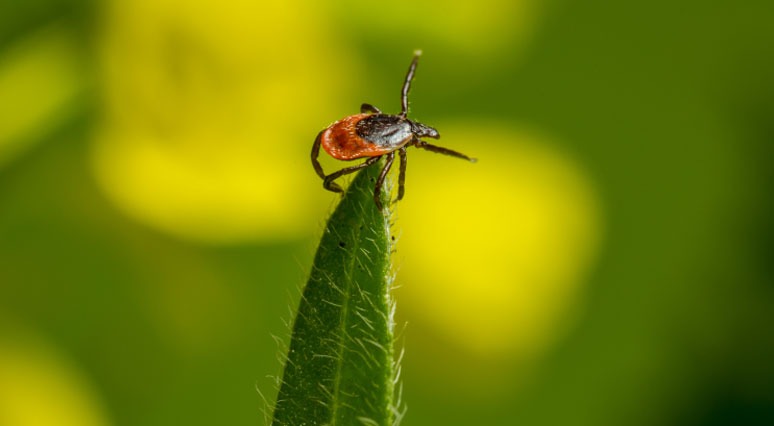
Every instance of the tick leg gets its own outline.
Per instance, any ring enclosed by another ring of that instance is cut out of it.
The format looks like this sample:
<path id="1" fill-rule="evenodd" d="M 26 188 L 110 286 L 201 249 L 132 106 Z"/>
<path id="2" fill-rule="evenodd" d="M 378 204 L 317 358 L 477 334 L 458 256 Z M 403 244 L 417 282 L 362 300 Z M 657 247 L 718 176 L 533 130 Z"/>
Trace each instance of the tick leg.
<path id="1" fill-rule="evenodd" d="M 378 209 L 382 210 L 383 207 L 380 198 L 382 188 L 384 180 L 392 165 L 394 158 L 394 152 L 389 152 L 391 153 L 385 155 L 386 157 L 386 161 L 384 166 L 378 177 L 375 185 L 374 194 L 374 199 Z"/>
<path id="2" fill-rule="evenodd" d="M 381 156 L 372 157 L 360 164 L 342 169 L 327 176 L 324 176 L 324 180 L 323 187 L 328 190 L 333 192 L 342 193 L 343 189 L 337 184 L 332 181 L 344 175 L 349 174 L 366 167 L 376 162 Z"/>
<path id="3" fill-rule="evenodd" d="M 407 114 L 408 110 L 408 94 L 413 77 L 417 66 L 418 60 L 422 52 L 420 50 L 416 50 L 405 79 L 401 92 L 401 111 L 400 116 L 405 118 Z"/>
<path id="4" fill-rule="evenodd" d="M 399 187 L 397 200 L 399 201 L 403 198 L 405 191 L 404 185 L 405 181 L 406 168 L 407 162 L 406 148 L 403 147 L 398 150 L 400 162 L 399 177 Z"/>
<path id="5" fill-rule="evenodd" d="M 321 137 L 324 131 L 321 131 L 317 136 L 314 142 L 311 153 L 311 158 L 313 166 L 317 174 L 323 179 L 325 179 L 325 175 L 321 166 L 318 160 L 319 153 L 321 142 Z"/>
<path id="6" fill-rule="evenodd" d="M 433 152 L 441 154 L 447 155 L 466 160 L 474 163 L 478 160 L 475 158 L 469 157 L 461 153 L 445 148 L 433 145 L 420 140 L 418 140 L 413 144 L 419 148 L 421 148 Z"/>
<path id="7" fill-rule="evenodd" d="M 382 112 L 376 107 L 372 105 L 367 103 L 363 103 L 361 106 L 360 111 L 362 113 L 369 113 L 367 112 L 378 114 Z"/>

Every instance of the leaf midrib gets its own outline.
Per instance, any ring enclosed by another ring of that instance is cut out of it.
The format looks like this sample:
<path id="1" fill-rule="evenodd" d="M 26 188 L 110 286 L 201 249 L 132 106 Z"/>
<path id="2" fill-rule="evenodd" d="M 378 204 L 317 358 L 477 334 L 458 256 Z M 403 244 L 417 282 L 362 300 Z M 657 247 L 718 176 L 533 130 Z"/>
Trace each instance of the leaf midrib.
<path id="1" fill-rule="evenodd" d="M 340 404 L 340 392 L 341 373 L 344 362 L 346 324 L 347 322 L 349 311 L 350 296 L 354 279 L 354 274 L 355 262 L 359 252 L 361 231 L 360 227 L 356 227 L 353 233 L 353 254 L 346 271 L 346 289 L 343 296 L 344 298 L 341 311 L 341 319 L 339 322 L 339 331 L 341 334 L 339 341 L 339 345 L 336 370 L 333 394 L 331 417 L 329 425 L 334 426 L 337 424 L 337 415 Z"/>

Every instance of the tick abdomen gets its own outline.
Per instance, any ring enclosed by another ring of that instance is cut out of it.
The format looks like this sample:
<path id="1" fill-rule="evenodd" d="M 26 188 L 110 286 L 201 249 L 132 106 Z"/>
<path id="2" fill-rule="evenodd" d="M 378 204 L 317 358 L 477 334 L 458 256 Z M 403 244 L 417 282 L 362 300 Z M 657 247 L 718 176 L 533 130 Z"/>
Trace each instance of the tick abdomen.
<path id="1" fill-rule="evenodd" d="M 373 114 L 357 114 L 338 121 L 323 131 L 321 135 L 321 146 L 334 158 L 346 161 L 362 158 L 379 156 L 392 151 L 392 149 L 375 144 L 361 137 L 357 134 L 356 127 L 357 123 Z"/>
<path id="2" fill-rule="evenodd" d="M 393 151 L 409 142 L 412 137 L 411 126 L 408 121 L 399 117 L 382 114 L 372 114 L 368 113 L 350 116 L 338 121 L 322 132 L 321 143 L 324 149 L 333 157 L 340 160 L 352 160 L 360 158 L 379 156 Z"/>

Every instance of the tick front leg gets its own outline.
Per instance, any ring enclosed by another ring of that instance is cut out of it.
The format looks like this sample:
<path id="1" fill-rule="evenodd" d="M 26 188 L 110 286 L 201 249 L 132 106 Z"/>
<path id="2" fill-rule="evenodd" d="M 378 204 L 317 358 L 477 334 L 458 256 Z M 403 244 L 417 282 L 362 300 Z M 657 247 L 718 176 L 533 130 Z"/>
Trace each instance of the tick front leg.
<path id="1" fill-rule="evenodd" d="M 389 152 L 391 153 L 385 155 L 386 157 L 386 161 L 384 166 L 378 177 L 375 185 L 374 194 L 374 199 L 378 209 L 382 210 L 383 207 L 380 198 L 382 188 L 384 180 L 392 165 L 395 156 L 394 152 Z"/>
<path id="2" fill-rule="evenodd" d="M 342 169 L 329 175 L 324 177 L 323 187 L 330 191 L 339 193 L 343 193 L 343 189 L 337 184 L 332 181 L 344 175 L 349 174 L 355 172 L 372 164 L 376 162 L 381 156 L 376 157 L 372 157 L 360 164 Z"/>
<path id="3" fill-rule="evenodd" d="M 360 111 L 362 113 L 373 113 L 378 114 L 382 112 L 376 107 L 372 105 L 367 103 L 363 103 L 361 106 Z"/>
<path id="4" fill-rule="evenodd" d="M 398 183 L 399 181 L 399 187 L 397 201 L 401 200 L 403 198 L 405 191 L 404 187 L 407 161 L 406 147 L 404 146 L 398 150 L 400 161 L 399 178 Z"/>
<path id="5" fill-rule="evenodd" d="M 437 153 L 451 156 L 462 159 L 467 160 L 474 163 L 477 162 L 477 159 L 449 149 L 433 145 L 428 143 L 421 140 L 415 140 L 417 141 L 413 144 L 419 148 L 421 148 L 433 152 Z"/>

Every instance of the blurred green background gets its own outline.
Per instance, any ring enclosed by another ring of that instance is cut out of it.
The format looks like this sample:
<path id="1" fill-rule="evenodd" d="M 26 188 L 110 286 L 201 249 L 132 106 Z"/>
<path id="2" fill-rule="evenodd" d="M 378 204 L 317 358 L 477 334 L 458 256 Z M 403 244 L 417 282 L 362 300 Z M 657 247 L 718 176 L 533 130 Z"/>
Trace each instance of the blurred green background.
<path id="1" fill-rule="evenodd" d="M 401 379 L 406 425 L 774 425 L 774 190 L 774 6 L 773 2 L 482 0 L 470 4 L 434 1 L 356 2 L 151 1 L 13 0 L 0 3 L 0 425 L 262 425 L 264 410 L 274 397 L 279 355 L 326 216 L 337 198 L 323 190 L 308 161 L 310 146 L 318 130 L 370 102 L 391 113 L 399 109 L 399 89 L 414 48 L 424 49 L 411 95 L 411 117 L 440 129 L 443 145 L 480 158 L 475 166 L 418 150 L 410 152 L 406 198 L 397 206 L 397 346 L 405 349 Z"/>

